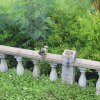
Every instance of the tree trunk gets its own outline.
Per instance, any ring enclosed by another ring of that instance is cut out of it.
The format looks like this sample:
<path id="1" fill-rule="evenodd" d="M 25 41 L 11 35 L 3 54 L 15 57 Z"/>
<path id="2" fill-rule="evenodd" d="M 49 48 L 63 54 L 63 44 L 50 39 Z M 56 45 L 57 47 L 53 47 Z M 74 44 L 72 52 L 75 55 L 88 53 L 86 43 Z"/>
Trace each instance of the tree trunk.
<path id="1" fill-rule="evenodd" d="M 99 12 L 100 10 L 100 0 L 97 0 L 98 8 Z"/>
<path id="2" fill-rule="evenodd" d="M 100 11 L 100 0 L 94 0 L 93 6 L 94 5 L 97 11 Z"/>

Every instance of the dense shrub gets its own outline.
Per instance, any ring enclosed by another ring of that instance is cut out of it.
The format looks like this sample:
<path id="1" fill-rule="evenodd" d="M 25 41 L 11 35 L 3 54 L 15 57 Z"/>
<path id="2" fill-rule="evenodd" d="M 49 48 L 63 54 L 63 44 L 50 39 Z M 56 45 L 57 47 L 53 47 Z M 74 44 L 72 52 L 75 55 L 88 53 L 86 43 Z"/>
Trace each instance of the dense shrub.
<path id="1" fill-rule="evenodd" d="M 65 48 L 69 49 L 73 49 L 77 50 L 78 54 L 79 57 L 92 59 L 99 60 L 100 58 L 100 51 L 99 53 L 100 47 L 99 48 L 100 42 L 100 21 L 99 17 L 100 17 L 99 13 L 94 14 L 88 13 L 87 14 L 87 15 L 82 17 L 78 16 L 73 19 L 72 19 L 68 21 L 67 19 L 66 25 L 63 26 L 64 28 L 59 27 L 59 24 L 57 25 L 55 31 L 57 32 L 53 34 L 48 37 L 47 42 L 50 47 L 53 47 L 51 48 L 52 50 L 50 51 L 54 52 L 57 52 L 62 53 L 64 49 Z"/>

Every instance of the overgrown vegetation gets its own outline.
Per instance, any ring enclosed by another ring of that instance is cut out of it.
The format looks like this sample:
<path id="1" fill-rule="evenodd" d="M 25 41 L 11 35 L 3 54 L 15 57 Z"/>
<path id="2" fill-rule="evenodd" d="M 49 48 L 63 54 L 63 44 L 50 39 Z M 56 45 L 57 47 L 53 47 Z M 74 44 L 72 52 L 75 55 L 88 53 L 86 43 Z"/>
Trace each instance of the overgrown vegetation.
<path id="1" fill-rule="evenodd" d="M 6 0 L 0 0 L 0 45 L 6 45 L 20 47 L 29 49 L 38 50 L 45 45 L 49 45 L 49 51 L 47 52 L 61 54 L 66 49 L 72 49 L 77 51 L 77 57 L 96 60 L 100 61 L 100 14 L 92 5 L 94 0 L 7 0 L 7 4 L 6 2 L 5 4 Z M 41 77 L 41 79 L 37 81 L 35 79 L 34 82 L 31 76 L 29 79 L 30 72 L 27 71 L 25 76 L 21 77 L 17 77 L 16 75 L 14 79 L 7 81 L 9 82 L 11 81 L 11 86 L 6 87 L 7 84 L 5 80 L 8 77 L 5 75 L 10 74 L 9 72 L 4 74 L 4 76 L 0 73 L 1 77 L 5 77 L 6 78 L 1 79 L 1 83 L 0 88 L 2 84 L 4 87 L 1 88 L 0 93 L 4 94 L 0 97 L 3 98 L 7 98 L 4 96 L 6 92 L 2 90 L 7 88 L 9 92 L 6 93 L 11 96 L 8 97 L 15 98 L 15 99 L 19 96 L 23 95 L 22 100 L 24 97 L 27 98 L 32 98 L 32 95 L 38 99 L 36 100 L 43 98 L 44 93 L 45 95 L 44 99 L 47 99 L 50 94 L 50 99 L 64 100 L 64 98 L 68 98 L 74 100 L 74 99 L 78 100 L 83 99 L 87 100 L 86 96 L 88 96 L 89 100 L 97 100 L 94 94 L 95 89 L 94 85 L 93 88 L 90 81 L 87 90 L 80 90 L 80 88 L 76 85 L 75 85 L 71 87 L 70 86 L 66 87 L 62 85 L 58 81 L 54 84 L 50 82 L 51 83 L 47 82 L 49 81 L 45 76 Z M 46 63 L 41 61 L 40 65 L 41 73 L 47 75 L 50 73 L 50 66 Z M 15 92 L 15 97 L 12 97 L 12 88 L 17 89 L 14 84 L 17 84 L 18 81 L 19 89 L 22 89 L 23 94 L 22 92 L 22 95 L 20 90 L 18 94 L 18 96 Z M 23 89 L 22 84 L 20 86 L 20 80 L 25 86 L 30 80 L 29 86 L 30 90 L 29 91 L 30 95 L 31 96 L 27 97 L 27 93 L 26 93 L 28 90 Z M 11 56 L 7 62 L 10 68 L 16 64 L 15 60 L 12 62 L 13 58 Z M 34 87 L 32 91 L 32 88 L 31 83 L 34 84 L 39 84 L 39 88 L 40 90 L 38 92 L 34 91 Z M 29 70 L 30 67 L 28 66 L 30 63 L 26 58 L 24 64 Z M 43 87 L 43 84 L 49 84 L 52 87 L 50 91 L 49 90 L 48 85 L 47 85 Z M 15 75 L 15 73 L 12 69 L 11 73 Z M 62 89 L 59 87 L 59 90 L 58 87 L 56 87 L 61 85 Z M 27 82 L 23 79 L 27 78 Z M 54 91 L 54 95 L 50 92 Z M 69 88 L 72 88 L 69 93 Z M 74 87 L 77 90 L 73 91 Z M 40 98 L 37 96 L 41 94 Z M 57 72 L 61 75 L 60 71 Z M 24 95 L 23 91 L 26 91 Z M 59 99 L 56 99 L 58 95 Z M 61 70 L 59 66 L 59 69 L 57 70 Z M 46 80 L 47 83 L 43 83 L 46 81 L 45 80 Z M 50 93 L 49 93 L 45 91 L 49 91 Z M 20 79 L 18 80 L 14 81 L 16 80 L 15 79 Z M 82 96 L 83 91 L 84 95 Z M 65 94 L 68 93 L 68 95 Z M 45 65 L 45 70 L 44 68 Z M 22 78 L 23 82 L 21 79 Z"/>
<path id="2" fill-rule="evenodd" d="M 67 1 L 63 0 L 50 0 L 52 1 L 46 0 L 23 0 L 19 1 L 15 1 L 10 4 L 14 5 L 10 8 L 9 6 L 9 12 L 6 8 L 6 6 L 1 6 L 0 27 L 0 33 L 1 31 L 0 38 L 1 36 L 0 44 L 27 48 L 34 49 L 38 49 L 44 45 L 48 45 L 49 47 L 49 52 L 55 53 L 59 53 L 61 54 L 66 48 L 69 49 L 73 49 L 77 50 L 78 54 L 78 57 L 86 58 L 90 59 L 99 60 L 100 58 L 100 52 L 99 54 L 100 46 L 99 48 L 100 42 L 100 19 L 100 15 L 99 13 L 94 11 L 91 7 L 92 0 L 80 0 L 82 1 L 76 0 L 71 0 Z"/>
<path id="3" fill-rule="evenodd" d="M 71 86 L 64 84 L 62 84 L 60 80 L 58 80 L 55 82 L 51 82 L 48 77 L 43 75 L 37 80 L 33 79 L 32 73 L 28 70 L 25 70 L 25 72 L 24 76 L 20 76 L 19 78 L 16 74 L 15 69 L 16 68 L 11 69 L 6 73 L 0 73 L 0 99 L 3 100 L 32 100 L 30 99 L 39 100 L 67 100 L 65 99 L 70 100 L 99 100 L 99 97 L 95 95 L 95 87 L 93 83 L 89 82 L 88 82 L 89 84 L 86 89 L 81 89 L 75 82 L 75 84 Z"/>

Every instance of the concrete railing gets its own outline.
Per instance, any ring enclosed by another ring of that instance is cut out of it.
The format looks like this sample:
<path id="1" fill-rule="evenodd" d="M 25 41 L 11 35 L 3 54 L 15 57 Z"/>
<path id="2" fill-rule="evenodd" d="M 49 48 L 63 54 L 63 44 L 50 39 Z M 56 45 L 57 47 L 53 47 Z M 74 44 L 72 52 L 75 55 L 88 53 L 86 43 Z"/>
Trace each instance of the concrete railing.
<path id="1" fill-rule="evenodd" d="M 86 74 L 86 69 L 95 69 L 98 73 L 99 78 L 98 79 L 96 85 L 96 93 L 97 95 L 100 94 L 100 62 L 98 61 L 89 60 L 85 59 L 76 58 L 76 52 L 72 50 L 65 50 L 62 55 L 60 55 L 48 53 L 45 50 L 45 48 L 41 49 L 44 50 L 46 54 L 45 53 L 45 57 L 41 56 L 38 51 L 36 51 L 24 49 L 13 47 L 6 46 L 0 45 L 0 57 L 1 61 L 0 66 L 0 72 L 6 72 L 8 69 L 7 63 L 5 59 L 5 55 L 10 55 L 14 56 L 15 60 L 16 58 L 17 64 L 16 71 L 18 75 L 23 75 L 24 73 L 24 68 L 22 62 L 22 58 L 25 57 L 23 58 L 28 58 L 32 61 L 34 65 L 33 72 L 33 77 L 37 79 L 38 78 L 40 77 L 40 71 L 38 65 L 39 61 L 43 59 L 49 63 L 51 67 L 50 78 L 51 81 L 53 81 L 57 80 L 57 72 L 56 67 L 57 69 L 57 64 L 62 64 L 62 73 L 61 75 L 63 84 L 64 83 L 73 84 L 74 82 L 75 77 L 74 72 L 74 66 L 77 66 L 80 71 L 81 75 L 80 75 L 78 83 L 80 87 L 85 88 L 86 86 L 86 79 L 85 72 Z M 43 51 L 42 53 L 44 53 Z"/>

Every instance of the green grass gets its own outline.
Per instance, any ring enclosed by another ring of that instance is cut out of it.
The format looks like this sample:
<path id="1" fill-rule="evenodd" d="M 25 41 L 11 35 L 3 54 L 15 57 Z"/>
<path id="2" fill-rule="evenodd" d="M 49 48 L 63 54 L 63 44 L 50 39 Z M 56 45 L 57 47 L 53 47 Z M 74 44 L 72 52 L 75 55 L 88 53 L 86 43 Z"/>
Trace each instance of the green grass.
<path id="1" fill-rule="evenodd" d="M 31 71 L 25 70 L 25 74 L 22 76 L 17 76 L 16 73 L 15 69 L 11 69 L 6 73 L 0 73 L 0 100 L 100 100 L 95 94 L 95 88 L 94 84 L 90 83 L 87 87 L 86 89 L 81 89 L 76 82 L 73 86 L 62 84 L 60 79 L 55 82 L 51 82 L 48 77 L 43 75 L 37 80 L 34 79 Z"/>

